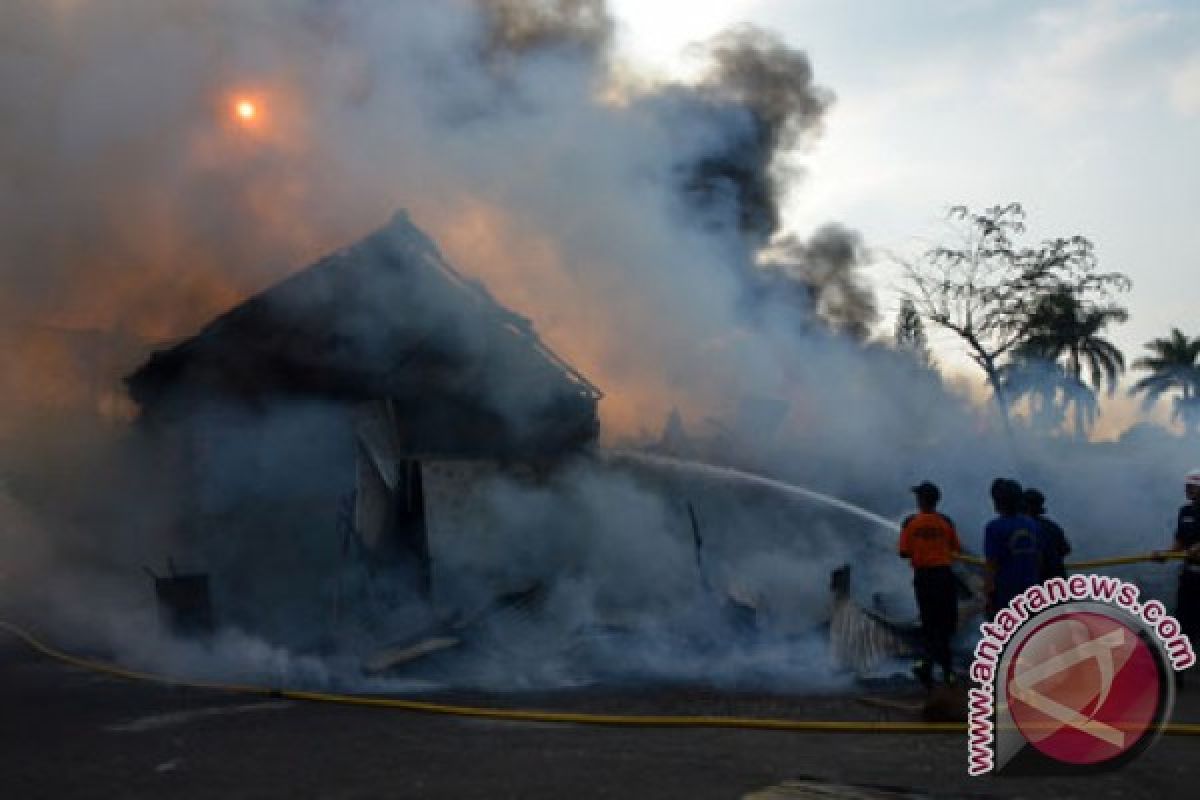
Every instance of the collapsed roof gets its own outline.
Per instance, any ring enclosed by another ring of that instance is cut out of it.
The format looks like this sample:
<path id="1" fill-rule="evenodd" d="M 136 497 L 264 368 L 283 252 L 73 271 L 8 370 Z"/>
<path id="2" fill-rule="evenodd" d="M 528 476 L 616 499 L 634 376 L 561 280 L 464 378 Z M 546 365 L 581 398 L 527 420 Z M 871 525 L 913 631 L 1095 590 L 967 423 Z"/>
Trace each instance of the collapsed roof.
<path id="1" fill-rule="evenodd" d="M 388 225 L 254 296 L 206 325 L 199 333 L 171 349 L 157 352 L 125 381 L 145 423 L 166 425 L 216 401 L 261 410 L 282 399 L 319 399 L 352 406 L 383 400 L 405 429 L 405 447 L 416 452 L 481 454 L 541 452 L 573 447 L 594 440 L 598 432 L 597 404 L 602 392 L 541 342 L 527 319 L 501 306 L 481 285 L 460 275 L 402 211 Z"/>

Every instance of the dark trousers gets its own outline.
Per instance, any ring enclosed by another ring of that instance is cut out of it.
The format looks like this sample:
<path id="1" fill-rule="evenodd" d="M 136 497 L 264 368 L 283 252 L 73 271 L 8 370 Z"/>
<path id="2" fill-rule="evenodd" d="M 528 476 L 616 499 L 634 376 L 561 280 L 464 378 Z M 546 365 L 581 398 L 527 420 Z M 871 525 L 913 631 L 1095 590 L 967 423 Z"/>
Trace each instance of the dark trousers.
<path id="1" fill-rule="evenodd" d="M 1181 574 L 1178 589 L 1176 609 L 1176 617 L 1181 626 L 1182 632 L 1188 636 L 1195 649 L 1200 642 L 1200 570 L 1185 568 Z"/>
<path id="2" fill-rule="evenodd" d="M 952 669 L 950 644 L 957 628 L 958 610 L 957 586 L 951 569 L 946 566 L 918 568 L 914 570 L 914 589 L 920 616 L 923 636 L 927 657 L 948 672 Z"/>

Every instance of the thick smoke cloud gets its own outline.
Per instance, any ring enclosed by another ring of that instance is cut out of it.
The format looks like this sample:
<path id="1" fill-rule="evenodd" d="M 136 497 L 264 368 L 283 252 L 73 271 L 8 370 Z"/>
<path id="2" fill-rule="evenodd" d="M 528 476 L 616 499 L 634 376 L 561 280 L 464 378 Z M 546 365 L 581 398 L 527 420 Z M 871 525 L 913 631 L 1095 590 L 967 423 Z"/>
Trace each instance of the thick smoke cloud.
<path id="1" fill-rule="evenodd" d="M 609 72 L 611 21 L 600 3 L 224 2 L 205 4 L 147 2 L 15 3 L 0 10 L 4 41 L 0 109 L 15 122 L 0 134 L 6 180 L 0 187 L 1 308 L 12 322 L 6 353 L 28 353 L 27 375 L 45 372 L 47 347 L 74 353 L 70 342 L 30 348 L 31 330 L 63 331 L 107 347 L 120 340 L 119 359 L 76 359 L 58 409 L 94 415 L 98 388 L 110 393 L 151 347 L 189 335 L 203 322 L 294 269 L 380 225 L 402 205 L 466 274 L 479 278 L 506 305 L 530 317 L 545 340 L 606 390 L 603 424 L 614 439 L 652 429 L 678 404 L 694 419 L 735 411 L 747 391 L 776 396 L 797 380 L 778 368 L 793 347 L 802 304 L 755 316 L 746 312 L 758 272 L 754 258 L 775 229 L 783 178 L 776 156 L 821 113 L 806 60 L 760 34 L 742 33 L 714 44 L 712 73 L 696 85 L 620 87 Z M 347 477 L 311 473 L 279 483 L 265 482 L 253 469 L 284 475 L 300 453 L 345 446 L 345 437 L 317 435 L 337 423 L 324 408 L 292 409 L 247 433 L 239 417 L 204 453 L 209 477 L 184 496 L 98 482 L 105 529 L 127 530 L 128 543 L 74 524 L 92 504 L 58 481 L 46 488 L 62 511 L 41 526 L 54 543 L 42 560 L 86 562 L 100 575 L 128 572 L 194 546 L 194 531 L 172 529 L 171 514 L 181 508 L 226 526 L 202 553 L 221 605 L 244 602 L 232 621 L 275 631 L 283 641 L 311 647 L 332 588 L 318 568 L 335 560 L 334 509 Z M 662 563 L 597 522 L 580 539 L 608 543 L 595 558 Z M 276 497 L 292 536 L 282 541 L 237 510 Z M 75 593 L 121 597 L 119 617 L 133 617 L 145 587 L 110 588 L 102 576 Z M 41 506 L 28 465 L 14 458 L 13 509 Z M 643 512 L 617 530 L 661 532 L 660 497 L 642 498 Z M 621 482 L 580 476 L 584 496 L 631 498 Z M 91 453 L 103 461 L 130 410 L 124 407 Z M 40 408 L 40 398 L 19 391 L 6 400 L 9 432 L 22 402 Z M 296 583 L 321 587 L 296 606 L 280 601 Z M 277 572 L 255 574 L 254 565 L 288 553 Z M 591 576 L 598 597 L 612 596 L 612 586 Z M 49 430 L 23 430 L 33 447 Z M 146 476 L 132 467 L 126 481 L 136 484 Z M 239 103 L 253 104 L 253 116 L 239 116 Z"/>
<path id="2" fill-rule="evenodd" d="M 792 235 L 781 237 L 763 255 L 760 261 L 757 284 L 762 288 L 758 297 L 759 302 L 774 302 L 791 295 L 804 311 L 807 319 L 813 313 L 836 331 L 863 340 L 869 335 L 878 315 L 874 292 L 864 281 L 860 271 L 864 261 L 864 246 L 860 235 L 837 224 L 829 224 L 819 228 L 807 242 Z"/>
<path id="3" fill-rule="evenodd" d="M 781 206 L 800 176 L 783 162 L 785 154 L 820 133 L 822 119 L 834 100 L 831 92 L 817 85 L 807 56 L 766 31 L 748 25 L 718 36 L 703 46 L 710 66 L 697 84 L 660 87 L 640 98 L 641 103 L 676 118 L 678 127 L 716 132 L 676 167 L 686 221 L 725 238 L 730 266 L 738 272 L 751 313 L 761 304 L 778 303 L 795 311 L 799 328 L 823 321 L 838 331 L 864 339 L 877 319 L 873 292 L 854 271 L 866 264 L 866 250 L 858 234 L 834 223 L 824 225 L 805 243 L 794 234 L 781 232 Z"/>
<path id="4" fill-rule="evenodd" d="M 753 28 L 735 31 L 705 45 L 712 67 L 692 84 L 625 85 L 612 69 L 611 20 L 601 2 L 426 2 L 76 0 L 17 0 L 0 6 L 0 314 L 0 346 L 9 360 L 0 427 L 5 447 L 3 513 L 22 521 L 4 529 L 5 542 L 38 563 L 87 563 L 89 575 L 127 575 L 142 563 L 160 564 L 179 540 L 151 471 L 111 466 L 130 408 L 121 405 L 119 380 L 157 345 L 179 339 L 253 292 L 378 227 L 402 206 L 464 273 L 483 282 L 501 303 L 530 318 L 544 340 L 606 392 L 600 411 L 607 441 L 645 439 L 678 407 L 692 453 L 816 484 L 892 515 L 907 506 L 905 487 L 925 476 L 944 482 L 950 511 L 974 531 L 985 515 L 983 489 L 999 471 L 1043 482 L 1051 498 L 1079 496 L 1076 478 L 1093 500 L 1063 508 L 1070 531 L 1141 531 L 1156 543 L 1145 514 L 1122 487 L 1119 462 L 1096 464 L 1085 454 L 1037 453 L 1023 460 L 911 359 L 860 341 L 874 316 L 859 235 L 832 224 L 805 236 L 780 229 L 780 207 L 800 176 L 783 168 L 785 151 L 816 136 L 831 101 L 804 54 Z M 292 616 L 270 603 L 292 583 L 320 583 L 319 567 L 335 559 L 335 508 L 314 495 L 314 507 L 288 507 L 297 542 L 253 538 L 253 524 L 234 515 L 208 566 L 229 576 L 225 591 L 257 600 L 251 623 L 285 629 L 283 638 L 309 646 L 304 622 L 328 607 L 329 582 Z M 564 495 L 594 518 L 610 503 L 637 503 L 638 519 L 593 523 L 580 535 L 607 575 L 620 575 L 630 556 L 615 543 L 672 567 L 673 600 L 683 596 L 679 534 L 680 511 L 655 494 L 579 471 Z M 816 539 L 819 568 L 804 574 L 805 597 L 817 596 L 844 529 L 838 522 L 744 516 L 728 511 L 721 558 L 742 584 L 779 587 L 778 563 L 809 563 L 793 546 L 765 541 L 797 530 Z M 320 449 L 302 438 L 329 409 L 305 407 L 259 427 L 261 448 L 233 434 L 208 453 L 234 488 L 204 484 L 199 501 L 217 510 L 270 495 L 279 487 L 237 479 L 247 464 L 287 465 L 291 453 Z M 120 608 L 109 620 L 145 616 L 145 586 L 99 577 L 73 596 L 75 609 Z M 500 484 L 492 495 L 498 515 L 527 501 L 551 509 L 559 501 Z M 235 569 L 288 551 L 287 569 L 258 580 Z M 343 492 L 345 477 L 313 473 L 285 488 Z M 587 574 L 570 576 L 584 598 L 610 598 L 612 583 Z M 85 436 L 63 428 L 98 412 L 109 423 Z M 541 531 L 567 515 L 556 509 L 539 520 L 509 516 Z M 1170 504 L 1167 485 L 1156 481 L 1145 496 Z M 562 555 L 551 547 L 532 562 L 554 568 Z M 24 422 L 50 405 L 56 416 L 38 427 Z M 767 592 L 765 607 L 788 608 L 781 590 Z M 1098 532 L 1080 552 L 1118 543 Z M 56 460 L 46 442 L 72 442 Z M 237 103 L 253 104 L 253 117 L 238 117 Z M 367 634 L 392 634 L 385 619 Z M 628 532 L 645 530 L 646 550 Z"/>
<path id="5" fill-rule="evenodd" d="M 611 18 L 597 2 L 327 3 L 21 3 L 0 10 L 8 37 L 0 102 L 10 124 L 0 136 L 7 180 L 0 188 L 1 311 L 13 326 L 3 334 L 15 353 L 34 324 L 87 333 L 101 346 L 122 336 L 119 365 L 66 370 L 58 381 L 92 411 L 91 386 L 100 383 L 119 396 L 118 379 L 154 344 L 191 334 L 202 322 L 301 265 L 379 225 L 401 206 L 445 248 L 452 261 L 483 281 L 503 303 L 532 318 L 543 338 L 606 390 L 605 430 L 630 435 L 688 397 L 692 418 L 723 412 L 739 402 L 722 389 L 749 361 L 731 349 L 731 332 L 746 324 L 745 303 L 780 281 L 761 281 L 755 254 L 778 229 L 778 206 L 788 185 L 778 157 L 784 149 L 816 131 L 830 93 L 816 87 L 806 57 L 760 31 L 740 30 L 710 43 L 711 71 L 696 84 L 625 88 L 609 101 Z M 259 115 L 247 124 L 232 113 L 241 98 L 255 102 Z M 46 345 L 22 360 L 26 373 L 40 370 Z M 634 359 L 618 330 L 642 343 Z M 754 368 L 768 377 L 776 371 L 768 359 Z M 4 405 L 21 405 L 22 392 L 13 392 Z"/>
<path id="6" fill-rule="evenodd" d="M 712 226 L 730 222 L 759 245 L 779 230 L 781 204 L 790 175 L 783 169 L 778 158 L 802 139 L 815 134 L 832 99 L 831 93 L 815 84 L 813 71 L 807 56 L 759 28 L 747 27 L 719 36 L 705 46 L 710 63 L 709 72 L 698 85 L 678 88 L 683 105 L 696 115 L 719 119 L 724 135 L 694 162 L 681 165 L 682 188 L 699 210 L 725 209 L 730 220 L 708 219 Z"/>
<path id="7" fill-rule="evenodd" d="M 478 0 L 486 22 L 485 52 L 491 55 L 509 54 L 517 56 L 541 49 L 576 48 L 583 54 L 601 54 L 611 43 L 614 23 L 603 0 Z"/>

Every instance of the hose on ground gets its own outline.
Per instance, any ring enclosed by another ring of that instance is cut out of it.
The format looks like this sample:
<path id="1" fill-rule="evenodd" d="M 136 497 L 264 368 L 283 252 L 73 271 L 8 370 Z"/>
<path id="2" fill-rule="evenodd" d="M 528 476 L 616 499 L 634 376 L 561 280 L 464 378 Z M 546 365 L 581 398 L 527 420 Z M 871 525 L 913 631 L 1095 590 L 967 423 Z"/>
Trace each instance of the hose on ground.
<path id="1" fill-rule="evenodd" d="M 829 733 L 886 733 L 891 734 L 966 733 L 966 723 L 949 722 L 822 720 L 720 716 L 602 714 L 560 711 L 474 707 L 379 696 L 342 694 L 184 679 L 129 669 L 99 661 L 73 655 L 48 645 L 24 629 L 0 619 L 0 627 L 42 655 L 71 666 L 127 680 L 190 688 L 242 694 L 251 694 L 302 701 L 327 703 L 459 717 L 508 721 L 646 728 L 715 728 Z M 1200 724 L 1170 723 L 1163 730 L 1168 735 L 1200 736 Z"/>

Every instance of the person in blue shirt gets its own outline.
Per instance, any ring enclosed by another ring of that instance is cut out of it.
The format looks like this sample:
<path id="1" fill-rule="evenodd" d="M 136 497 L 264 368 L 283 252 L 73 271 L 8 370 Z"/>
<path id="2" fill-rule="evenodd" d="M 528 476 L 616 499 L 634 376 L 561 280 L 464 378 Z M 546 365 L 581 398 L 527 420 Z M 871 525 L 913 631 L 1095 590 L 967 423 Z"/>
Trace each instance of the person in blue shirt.
<path id="1" fill-rule="evenodd" d="M 1036 521 L 1022 513 L 1023 495 L 1021 486 L 1013 480 L 998 478 L 991 485 L 991 495 L 997 516 L 985 528 L 984 544 L 986 568 L 987 615 L 994 616 L 1016 596 L 1028 588 L 1041 583 L 1046 549 L 1043 535 Z"/>

